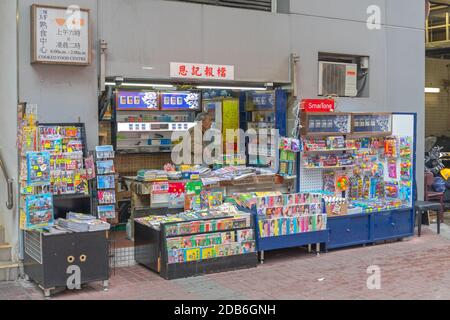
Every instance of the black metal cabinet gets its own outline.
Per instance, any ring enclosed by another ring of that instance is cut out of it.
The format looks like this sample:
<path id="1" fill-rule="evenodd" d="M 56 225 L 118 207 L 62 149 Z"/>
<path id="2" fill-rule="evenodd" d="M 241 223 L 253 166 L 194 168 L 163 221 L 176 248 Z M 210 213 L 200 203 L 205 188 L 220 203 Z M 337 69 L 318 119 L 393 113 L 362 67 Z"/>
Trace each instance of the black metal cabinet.
<path id="1" fill-rule="evenodd" d="M 103 281 L 104 288 L 108 287 L 109 271 L 108 240 L 107 231 L 88 232 L 50 235 L 34 231 L 27 231 L 25 234 L 25 248 L 24 271 L 27 277 L 34 281 L 43 289 L 46 296 L 50 296 L 50 290 L 60 287 L 66 287 L 70 276 L 74 274 L 74 269 L 79 268 L 80 274 L 81 284 L 84 284 L 95 281 Z"/>

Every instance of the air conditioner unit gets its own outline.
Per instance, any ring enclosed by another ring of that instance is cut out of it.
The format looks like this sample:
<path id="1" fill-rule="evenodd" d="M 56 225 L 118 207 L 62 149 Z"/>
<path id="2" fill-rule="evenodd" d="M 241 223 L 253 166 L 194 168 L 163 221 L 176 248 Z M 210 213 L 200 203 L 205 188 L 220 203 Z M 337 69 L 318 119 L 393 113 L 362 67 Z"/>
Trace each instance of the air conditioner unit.
<path id="1" fill-rule="evenodd" d="M 333 95 L 349 97 L 353 97 L 357 96 L 357 64 L 340 63 L 334 62 L 319 61 L 319 95 L 324 96 Z"/>

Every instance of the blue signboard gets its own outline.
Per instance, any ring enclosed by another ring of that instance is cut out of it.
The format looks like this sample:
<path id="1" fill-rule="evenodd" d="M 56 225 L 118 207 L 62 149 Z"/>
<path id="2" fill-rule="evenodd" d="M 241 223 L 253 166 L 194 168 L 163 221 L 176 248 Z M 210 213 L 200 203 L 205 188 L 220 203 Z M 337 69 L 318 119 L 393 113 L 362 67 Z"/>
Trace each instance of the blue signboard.
<path id="1" fill-rule="evenodd" d="M 173 93 L 161 93 L 161 110 L 200 110 L 200 92 L 175 92 Z"/>
<path id="2" fill-rule="evenodd" d="M 261 93 L 257 92 L 254 92 L 250 93 L 250 98 L 255 108 L 255 110 L 273 110 L 275 106 L 275 96 L 273 92 L 269 92 Z"/>
<path id="3" fill-rule="evenodd" d="M 119 91 L 117 95 L 117 110 L 158 110 L 159 108 L 158 97 L 158 93 L 155 91 Z"/>

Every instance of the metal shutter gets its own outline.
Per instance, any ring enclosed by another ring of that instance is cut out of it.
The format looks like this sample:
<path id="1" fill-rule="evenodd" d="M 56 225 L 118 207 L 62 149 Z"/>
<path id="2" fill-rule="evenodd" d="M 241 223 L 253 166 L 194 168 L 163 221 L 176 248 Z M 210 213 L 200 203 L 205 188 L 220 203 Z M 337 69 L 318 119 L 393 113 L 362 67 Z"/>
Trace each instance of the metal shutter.
<path id="1" fill-rule="evenodd" d="M 271 0 L 178 0 L 178 1 L 204 4 L 220 6 L 239 8 L 245 9 L 249 9 L 265 11 L 271 11 Z"/>

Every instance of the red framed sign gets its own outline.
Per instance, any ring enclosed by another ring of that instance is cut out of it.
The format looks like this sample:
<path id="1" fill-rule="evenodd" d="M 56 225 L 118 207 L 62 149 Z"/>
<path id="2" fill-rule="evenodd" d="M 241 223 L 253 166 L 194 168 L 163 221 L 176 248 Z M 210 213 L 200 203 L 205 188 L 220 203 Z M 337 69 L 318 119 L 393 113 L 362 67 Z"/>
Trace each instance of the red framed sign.
<path id="1" fill-rule="evenodd" d="M 319 112 L 317 113 L 326 112 L 334 112 L 335 110 L 335 101 L 332 99 L 303 99 L 301 103 L 301 109 L 306 112 Z"/>

